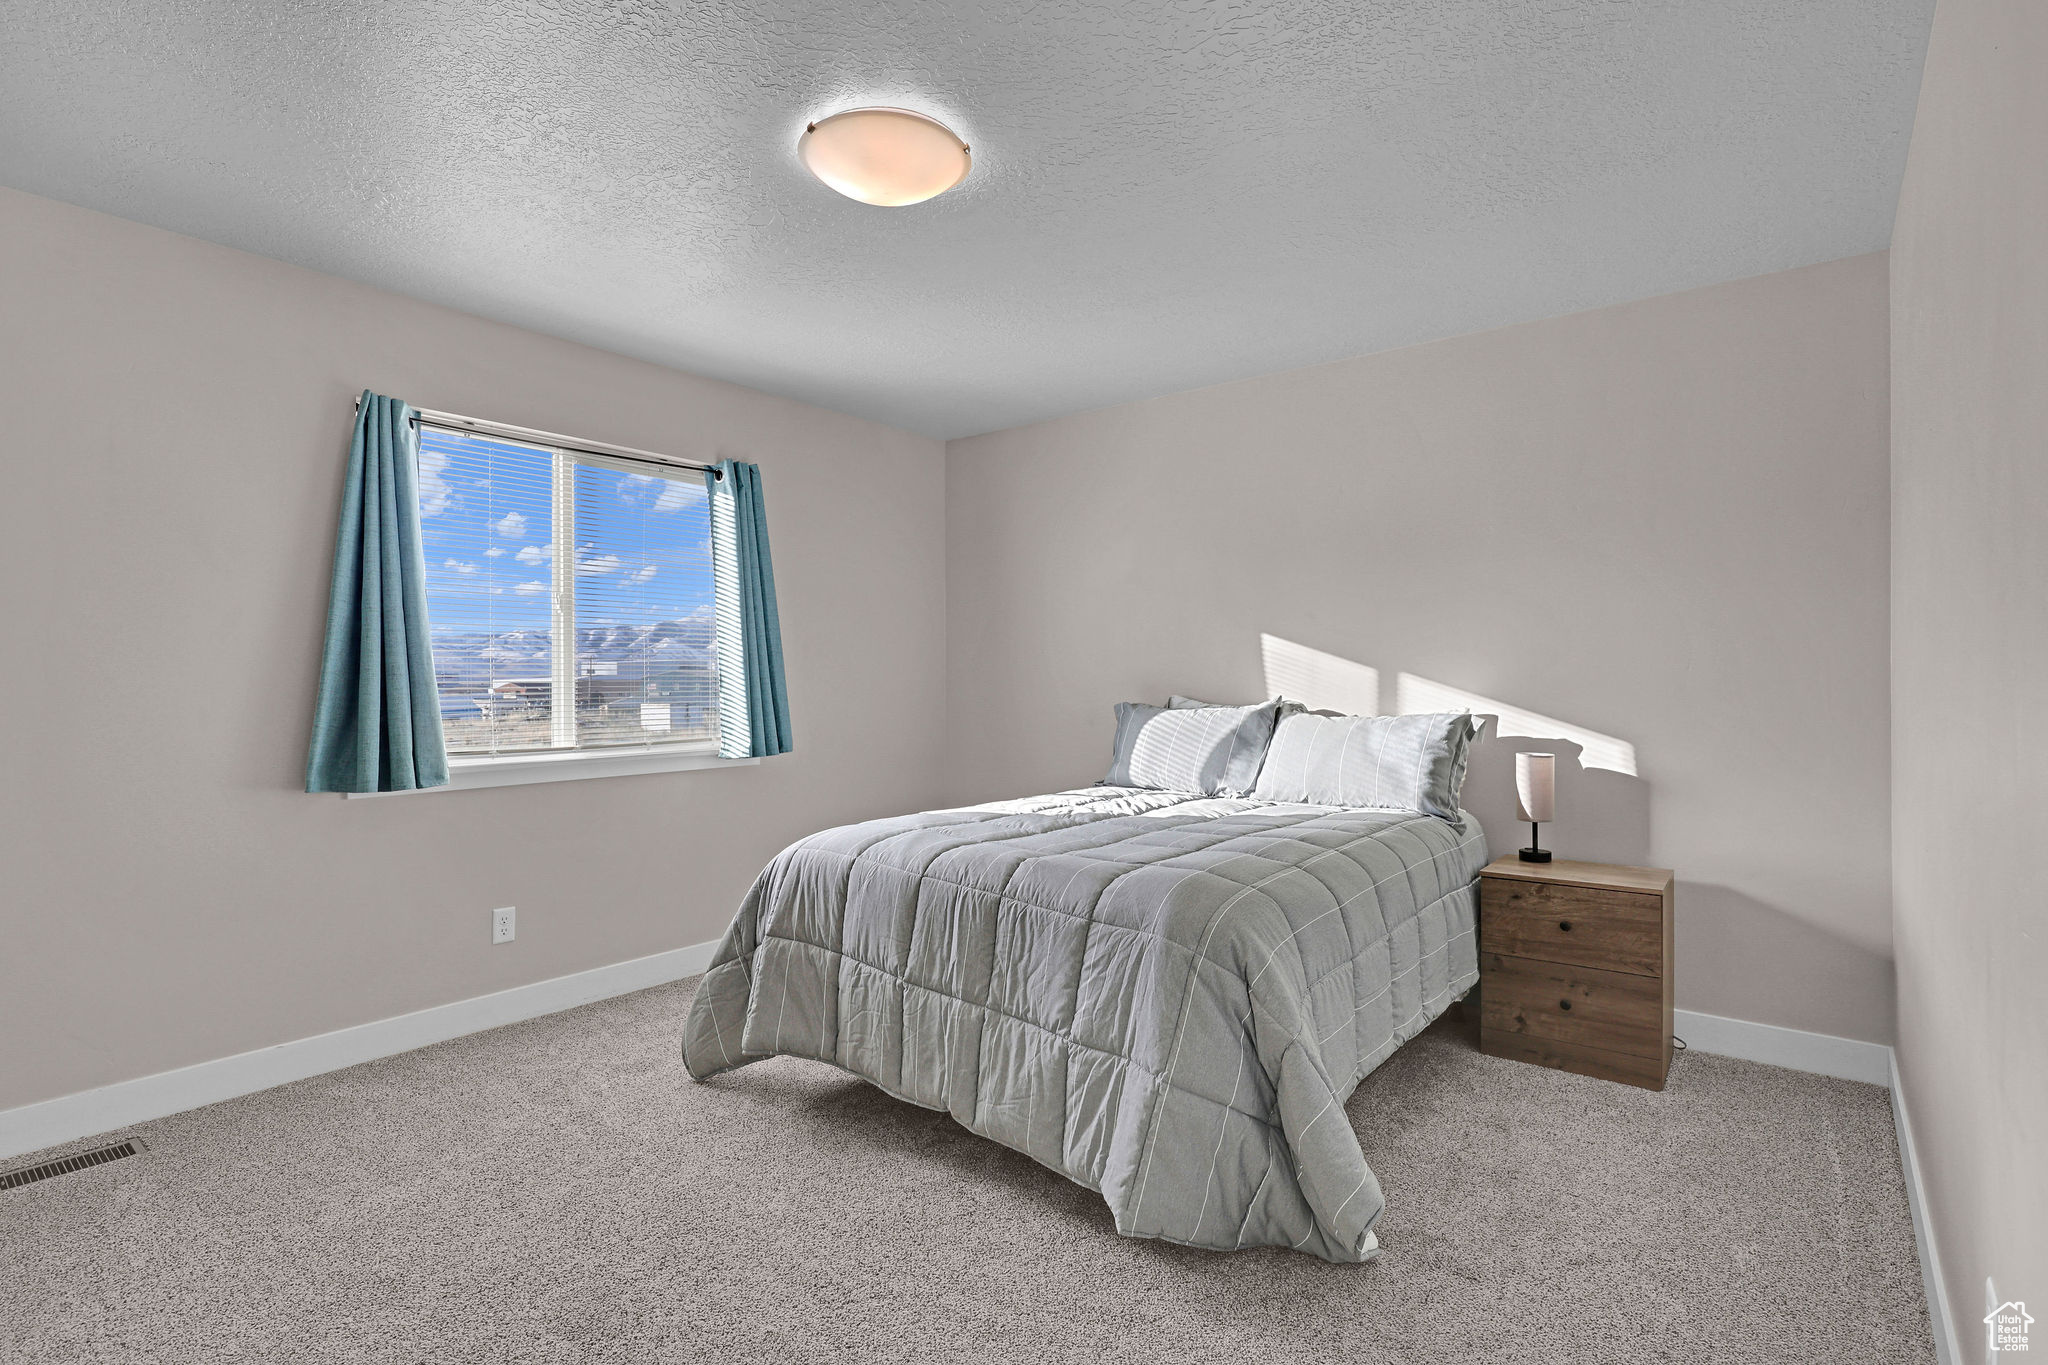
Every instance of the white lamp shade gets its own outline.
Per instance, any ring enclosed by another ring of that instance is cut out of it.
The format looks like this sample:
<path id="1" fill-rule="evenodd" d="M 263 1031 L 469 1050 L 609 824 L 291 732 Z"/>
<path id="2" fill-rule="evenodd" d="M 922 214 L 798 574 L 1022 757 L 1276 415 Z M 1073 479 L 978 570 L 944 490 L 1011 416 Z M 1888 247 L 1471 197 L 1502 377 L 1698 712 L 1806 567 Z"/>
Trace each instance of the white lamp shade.
<path id="1" fill-rule="evenodd" d="M 1547 753 L 1525 753 L 1516 755 L 1516 784 L 1519 820 L 1526 823 L 1544 823 L 1552 821 L 1554 813 L 1555 756 Z"/>
<path id="2" fill-rule="evenodd" d="M 946 126 L 913 111 L 879 107 L 846 110 L 810 124 L 798 143 L 798 155 L 808 170 L 827 186 L 848 197 L 876 206 L 904 206 L 928 200 L 962 182 L 972 165 L 968 146 Z"/>

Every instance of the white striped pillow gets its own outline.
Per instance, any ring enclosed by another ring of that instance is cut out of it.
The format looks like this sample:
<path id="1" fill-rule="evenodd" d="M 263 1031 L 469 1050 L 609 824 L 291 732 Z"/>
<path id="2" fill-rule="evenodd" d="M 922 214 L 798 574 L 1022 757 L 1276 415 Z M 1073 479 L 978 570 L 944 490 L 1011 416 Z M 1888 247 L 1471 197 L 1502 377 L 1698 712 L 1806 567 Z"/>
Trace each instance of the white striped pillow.
<path id="1" fill-rule="evenodd" d="M 1249 795 L 1267 750 L 1280 707 L 1277 701 L 1242 707 L 1167 708 L 1125 701 L 1116 706 L 1117 728 L 1111 769 L 1102 784 L 1240 797 Z"/>
<path id="2" fill-rule="evenodd" d="M 1280 719 L 1253 794 L 1259 799 L 1323 805 L 1406 810 L 1455 819 L 1474 728 L 1469 712 L 1367 717 L 1300 713 Z"/>

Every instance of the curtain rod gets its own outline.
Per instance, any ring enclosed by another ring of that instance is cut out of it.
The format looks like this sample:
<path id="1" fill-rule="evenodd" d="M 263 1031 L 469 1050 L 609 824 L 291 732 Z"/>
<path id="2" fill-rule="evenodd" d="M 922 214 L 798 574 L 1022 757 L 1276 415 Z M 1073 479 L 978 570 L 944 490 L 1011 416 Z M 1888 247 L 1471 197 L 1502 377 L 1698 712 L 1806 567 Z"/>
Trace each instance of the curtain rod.
<path id="1" fill-rule="evenodd" d="M 722 481 L 723 475 L 714 465 L 659 455 L 652 452 L 440 411 L 414 408 L 414 421 L 419 425 L 457 432 L 499 437 L 571 451 L 705 472 Z M 354 406 L 360 411 L 359 397 Z"/>

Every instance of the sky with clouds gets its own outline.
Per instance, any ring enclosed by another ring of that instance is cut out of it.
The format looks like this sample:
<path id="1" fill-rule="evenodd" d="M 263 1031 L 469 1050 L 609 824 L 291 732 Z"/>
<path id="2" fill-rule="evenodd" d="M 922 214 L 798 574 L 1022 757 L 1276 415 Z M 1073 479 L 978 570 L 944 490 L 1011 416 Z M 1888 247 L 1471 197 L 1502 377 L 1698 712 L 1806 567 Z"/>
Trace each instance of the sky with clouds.
<path id="1" fill-rule="evenodd" d="M 576 465 L 576 523 L 571 536 L 558 536 L 551 522 L 551 472 L 548 452 L 487 438 L 423 428 L 419 434 L 419 487 L 431 627 L 435 633 L 549 630 L 553 567 L 559 541 L 575 544 L 578 627 L 654 623 L 687 617 L 712 607 L 707 499 L 698 477 L 673 480 L 593 465 Z"/>

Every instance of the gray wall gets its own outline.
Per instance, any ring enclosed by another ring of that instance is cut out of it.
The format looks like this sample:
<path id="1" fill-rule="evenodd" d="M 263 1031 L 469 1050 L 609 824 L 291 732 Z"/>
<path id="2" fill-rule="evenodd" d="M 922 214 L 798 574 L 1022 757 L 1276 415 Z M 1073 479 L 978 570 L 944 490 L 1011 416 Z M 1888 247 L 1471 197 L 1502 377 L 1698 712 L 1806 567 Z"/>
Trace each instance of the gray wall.
<path id="1" fill-rule="evenodd" d="M 1882 1041 L 1891 1037 L 1887 810 L 1885 260 L 1879 255 L 1303 370 L 957 442 L 953 446 L 542 337 L 45 200 L 0 192 L 13 485 L 4 506 L 16 697 L 0 1035 L 42 1044 L 0 1051 L 1 1108 L 715 937 L 761 863 L 789 839 L 852 818 L 1088 782 L 1104 768 L 1112 701 L 1185 689 L 1226 698 L 1320 686 L 1341 702 L 1371 667 L 1381 708 L 1398 709 L 1422 679 L 1536 716 L 1477 755 L 1467 797 L 1505 851 L 1519 842 L 1506 781 L 1516 747 L 1578 752 L 1544 716 L 1634 747 L 1639 774 L 1566 765 L 1553 841 L 1563 854 L 1677 866 L 1682 876 L 1679 994 L 1684 1007 Z M 298 792 L 351 396 L 364 385 L 426 404 L 690 455 L 751 457 L 767 469 L 799 750 L 754 768 L 348 802 Z M 484 911 L 521 906 L 518 943 L 492 948 Z"/>
<path id="2" fill-rule="evenodd" d="M 1182 690 L 1221 700 L 1254 698 L 1316 667 L 1302 646 L 1378 672 L 1380 709 L 1402 709 L 1404 673 L 1633 744 L 1640 776 L 1563 764 L 1553 842 L 1563 855 L 1676 867 L 1680 875 L 1677 986 L 1680 1007 L 1864 1039 L 1890 1041 L 1887 611 L 1887 266 L 1881 254 L 1250 380 L 950 443 L 948 456 L 949 768 L 954 799 L 990 798 L 1092 782 L 1106 769 L 1113 702 Z M 1475 761 L 1467 798 L 1501 853 L 1525 840 L 1512 821 L 1511 750 L 1579 748 L 1519 737 L 1491 742 Z M 1262 635 L 1284 640 L 1269 671 Z"/>
<path id="3" fill-rule="evenodd" d="M 824 825 L 932 805 L 940 786 L 943 652 L 943 449 L 936 441 L 487 322 L 303 270 L 14 192 L 0 191 L 0 392 L 8 418 L 4 526 L 9 730 L 4 901 L 0 914 L 0 1109 L 716 937 L 759 867 L 783 844 Z M 754 767 L 353 801 L 299 792 L 353 395 L 364 386 L 427 405 L 683 455 L 745 457 L 765 470 L 798 750 Z M 487 910 L 519 906 L 517 942 L 491 946 Z"/>
<path id="4" fill-rule="evenodd" d="M 1893 249 L 1893 803 L 1900 1077 L 1923 1164 L 1950 1299 L 1967 1359 L 1979 1359 L 1986 1278 L 2048 1319 L 2048 1007 L 2048 895 L 2035 877 L 2048 837 L 2048 751 L 2037 724 L 2048 674 L 2048 157 L 2048 9 L 2034 0 L 1940 0 L 1934 24 Z"/>

